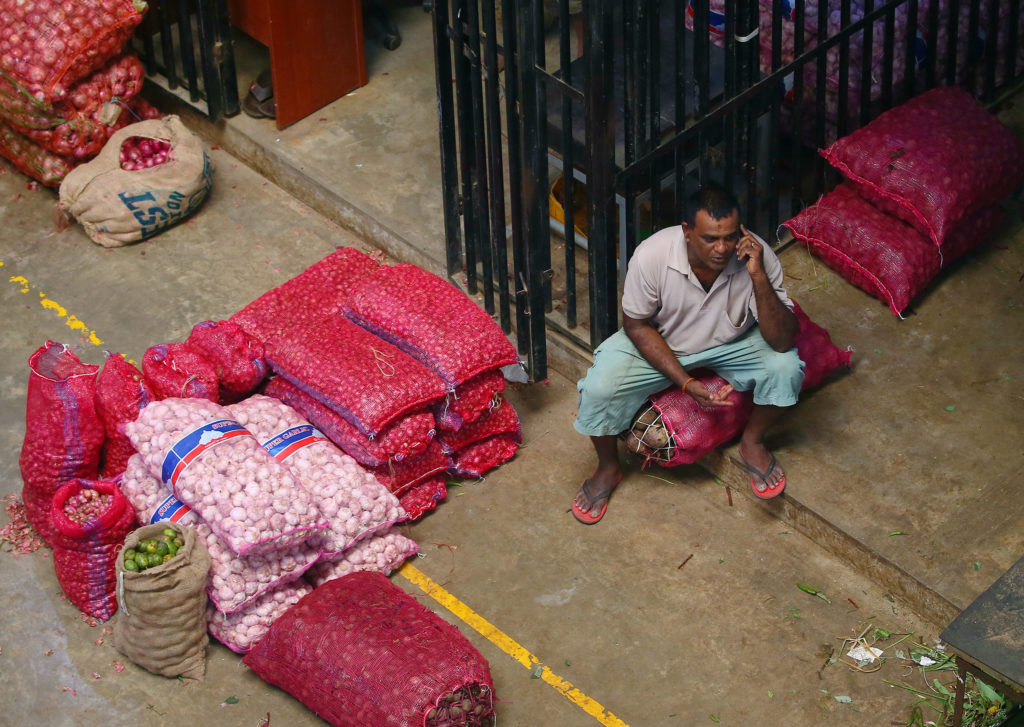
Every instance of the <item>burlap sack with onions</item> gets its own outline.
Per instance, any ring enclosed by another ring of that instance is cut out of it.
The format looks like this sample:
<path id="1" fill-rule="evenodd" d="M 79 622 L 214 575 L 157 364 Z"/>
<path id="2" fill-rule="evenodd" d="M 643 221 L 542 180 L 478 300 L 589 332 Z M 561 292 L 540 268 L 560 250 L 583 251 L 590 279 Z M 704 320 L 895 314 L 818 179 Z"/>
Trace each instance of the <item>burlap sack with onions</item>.
<path id="1" fill-rule="evenodd" d="M 160 565 L 138 572 L 125 571 L 122 557 L 117 560 L 117 592 L 119 611 L 113 630 L 113 642 L 116 649 L 137 665 L 153 673 L 169 677 L 204 678 L 206 665 L 206 648 L 209 641 L 206 620 L 206 585 L 211 562 L 207 548 L 191 528 L 167 521 L 141 527 L 127 536 L 124 548 L 133 548 L 142 540 L 159 536 L 166 527 L 180 531 L 184 543 L 174 558 Z"/>
<path id="2" fill-rule="evenodd" d="M 103 149 L 93 160 L 72 170 L 61 183 L 59 209 L 79 222 L 93 241 L 104 247 L 119 247 L 149 238 L 184 220 L 196 211 L 209 195 L 213 180 L 213 166 L 198 137 L 186 128 L 177 116 L 172 115 L 159 119 L 148 120 L 126 126 L 112 136 Z M 171 144 L 167 162 L 144 169 L 126 170 L 121 167 L 120 153 L 123 143 L 133 137 L 165 140 Z"/>

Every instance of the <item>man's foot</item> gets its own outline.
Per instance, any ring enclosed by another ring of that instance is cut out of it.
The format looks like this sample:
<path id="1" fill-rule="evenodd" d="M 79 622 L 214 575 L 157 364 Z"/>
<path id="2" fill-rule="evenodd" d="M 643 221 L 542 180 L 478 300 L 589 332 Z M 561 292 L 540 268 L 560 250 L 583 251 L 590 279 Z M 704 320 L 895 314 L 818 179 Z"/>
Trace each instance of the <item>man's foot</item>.
<path id="1" fill-rule="evenodd" d="M 772 453 L 761 443 L 748 445 L 741 441 L 739 448 L 739 453 L 744 467 L 751 475 L 751 484 L 755 495 L 762 499 L 770 499 L 782 493 L 786 483 L 785 474 Z"/>
<path id="2" fill-rule="evenodd" d="M 586 524 L 594 524 L 603 518 L 611 495 L 618 485 L 622 478 L 621 474 L 610 484 L 604 484 L 595 476 L 585 481 L 573 502 L 572 511 L 577 520 Z"/>

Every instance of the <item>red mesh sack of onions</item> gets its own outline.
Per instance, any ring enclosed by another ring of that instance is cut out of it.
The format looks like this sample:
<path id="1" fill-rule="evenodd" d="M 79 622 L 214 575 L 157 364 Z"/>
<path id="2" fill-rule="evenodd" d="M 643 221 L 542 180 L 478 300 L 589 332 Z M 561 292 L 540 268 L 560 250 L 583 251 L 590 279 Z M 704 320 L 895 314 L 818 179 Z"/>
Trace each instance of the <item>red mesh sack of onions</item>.
<path id="1" fill-rule="evenodd" d="M 227 407 L 232 417 L 254 434 L 265 450 L 293 474 L 307 491 L 328 525 L 310 544 L 316 544 L 324 555 L 334 555 L 350 547 L 357 541 L 406 518 L 397 499 L 368 472 L 353 459 L 338 449 L 293 409 L 277 399 L 258 395 Z"/>
<path id="2" fill-rule="evenodd" d="M 0 155 L 10 161 L 19 171 L 49 187 L 58 187 L 70 172 L 78 165 L 78 161 L 72 158 L 58 155 L 44 149 L 30 139 L 12 129 L 7 123 L 0 121 Z"/>
<path id="3" fill-rule="evenodd" d="M 451 454 L 475 442 L 496 434 L 511 433 L 516 435 L 517 441 L 521 441 L 521 423 L 513 405 L 498 394 L 492 401 L 491 405 L 484 414 L 472 422 L 465 424 L 456 432 L 442 431 L 438 438 L 445 452 Z"/>
<path id="4" fill-rule="evenodd" d="M 267 344 L 267 361 L 274 371 L 340 414 L 367 436 L 376 436 L 389 424 L 404 415 L 424 407 L 445 395 L 445 383 L 432 371 L 397 348 L 339 315 L 332 315 L 316 323 L 286 331 L 276 340 Z"/>
<path id="5" fill-rule="evenodd" d="M 101 476 L 105 479 L 110 479 L 123 473 L 130 457 L 135 451 L 123 430 L 125 424 L 136 419 L 139 411 L 155 398 L 144 380 L 141 372 L 121 355 L 108 352 L 106 361 L 96 378 L 96 408 L 104 425 L 105 439 L 102 451 L 102 465 Z"/>
<path id="6" fill-rule="evenodd" d="M 974 214 L 955 229 L 939 247 L 917 230 L 896 217 L 888 215 L 858 193 L 850 183 L 845 182 L 817 202 L 783 224 L 792 231 L 795 237 L 847 281 L 888 304 L 894 315 L 899 316 L 928 285 L 944 264 L 943 251 L 949 251 L 954 258 L 974 247 L 993 231 L 1002 216 L 998 207 L 991 207 Z"/>
<path id="7" fill-rule="evenodd" d="M 858 184 L 858 191 L 875 201 L 888 201 L 887 211 L 897 214 L 930 238 L 935 245 L 941 245 L 960 223 L 973 213 L 992 206 L 1011 195 L 1024 178 L 1024 149 L 1013 133 L 964 90 L 955 86 L 945 86 L 930 90 L 883 114 L 864 127 L 837 141 L 822 152 L 823 156 L 846 177 Z"/>
<path id="8" fill-rule="evenodd" d="M 264 394 L 279 399 L 296 410 L 346 453 L 367 467 L 377 467 L 385 464 L 390 460 L 401 460 L 424 451 L 435 434 L 435 423 L 433 415 L 426 411 L 410 413 L 401 417 L 384 427 L 378 435 L 371 439 L 361 432 L 341 415 L 303 391 L 282 377 L 273 377 L 263 390 Z"/>
<path id="9" fill-rule="evenodd" d="M 447 476 L 443 474 L 436 474 L 423 479 L 402 492 L 399 498 L 399 503 L 407 514 L 409 523 L 420 519 L 429 512 L 434 510 L 447 497 Z"/>
<path id="10" fill-rule="evenodd" d="M 804 377 L 801 387 L 801 392 L 817 387 L 833 372 L 840 368 L 851 368 L 851 351 L 838 348 L 833 343 L 830 335 L 826 329 L 811 320 L 794 299 L 794 312 L 798 320 L 799 327 L 794 343 L 800 358 L 805 364 Z"/>
<path id="11" fill-rule="evenodd" d="M 122 105 L 126 112 L 120 114 L 121 106 L 113 103 L 104 108 L 114 108 L 114 120 L 110 123 L 88 118 L 81 118 L 65 121 L 55 127 L 46 129 L 24 129 L 12 124 L 14 129 L 28 138 L 45 150 L 79 162 L 84 162 L 98 155 L 115 132 L 139 120 L 157 118 L 162 114 L 142 99 L 137 97 Z"/>
<path id="12" fill-rule="evenodd" d="M 242 661 L 266 681 L 285 690 L 334 727 L 356 727 L 384 725 L 399 727 L 477 727 L 493 724 L 493 685 L 487 661 L 456 628 L 439 617 L 377 572 L 355 572 L 327 582 L 280 617 Z"/>
<path id="13" fill-rule="evenodd" d="M 487 472 L 509 460 L 515 455 L 520 439 L 520 433 L 499 433 L 467 445 L 455 452 L 452 456 L 452 463 L 448 471 L 457 476 L 483 477 Z"/>
<path id="14" fill-rule="evenodd" d="M 141 412 L 137 420 L 126 425 L 126 433 L 152 473 L 158 476 L 176 497 L 198 513 L 231 550 L 238 554 L 263 554 L 291 547 L 315 534 L 327 525 L 309 495 L 293 475 L 262 448 L 252 434 L 234 420 L 225 408 L 207 400 L 174 398 L 150 403 Z"/>
<path id="15" fill-rule="evenodd" d="M 144 524 L 174 522 L 193 529 L 198 539 L 205 545 L 210 557 L 209 577 L 206 586 L 207 595 L 216 609 L 224 613 L 232 613 L 253 602 L 269 590 L 300 577 L 319 557 L 319 549 L 306 543 L 262 555 L 236 555 L 195 512 L 168 492 L 162 483 L 150 474 L 141 455 L 132 455 L 120 484 L 120 488 L 131 504 L 138 521 Z"/>
<path id="16" fill-rule="evenodd" d="M 353 285 L 379 268 L 379 264 L 366 254 L 354 248 L 339 248 L 292 279 L 262 295 L 230 318 L 251 335 L 263 342 L 273 341 L 285 331 L 316 323 L 326 317 L 339 312 Z"/>
<path id="17" fill-rule="evenodd" d="M 371 469 L 377 480 L 391 492 L 400 497 L 403 493 L 414 485 L 433 475 L 446 471 L 451 463 L 451 459 L 443 450 L 439 442 L 435 439 L 428 446 L 424 452 L 398 461 L 391 460 L 384 465 Z"/>
<path id="18" fill-rule="evenodd" d="M 346 551 L 329 559 L 322 559 L 304 575 L 304 579 L 314 586 L 318 587 L 331 580 L 359 571 L 373 571 L 388 576 L 407 559 L 418 553 L 418 547 L 415 542 L 401 533 L 396 526 L 383 533 L 376 534 L 358 543 Z"/>
<path id="19" fill-rule="evenodd" d="M 211 635 L 234 652 L 244 654 L 263 638 L 275 621 L 304 597 L 313 591 L 313 587 L 301 579 L 280 585 L 262 595 L 256 600 L 229 614 L 224 614 L 212 606 L 207 607 L 207 626 Z"/>
<path id="20" fill-rule="evenodd" d="M 449 430 L 458 430 L 463 424 L 471 422 L 486 412 L 495 402 L 495 398 L 505 390 L 505 378 L 500 368 L 485 371 L 456 386 L 453 392 L 449 393 L 445 399 L 435 404 L 433 408 L 437 422 L 441 428 Z"/>
<path id="21" fill-rule="evenodd" d="M 182 221 L 197 211 L 209 195 L 213 182 L 213 166 L 200 138 L 185 127 L 177 116 L 170 116 L 130 123 L 112 134 L 97 156 L 89 162 L 78 166 L 66 176 L 60 186 L 60 211 L 76 219 L 94 242 L 105 247 L 117 247 L 149 238 Z"/>
<path id="22" fill-rule="evenodd" d="M 217 375 L 220 403 L 230 403 L 241 399 L 256 389 L 267 375 L 263 344 L 248 334 L 236 323 L 228 321 L 205 321 L 194 326 L 185 344 L 205 357 L 214 367 Z"/>
<path id="23" fill-rule="evenodd" d="M 491 317 L 453 284 L 415 265 L 400 264 L 392 267 L 382 267 L 372 276 L 361 282 L 351 293 L 344 307 L 345 315 L 355 322 L 392 343 L 437 373 L 451 389 L 485 370 L 520 362 L 515 348 Z"/>
<path id="24" fill-rule="evenodd" d="M 145 351 L 142 362 L 142 369 L 145 381 L 157 399 L 176 398 L 198 398 L 217 402 L 219 398 L 219 381 L 216 367 L 205 356 L 186 343 L 156 344 Z"/>
<path id="25" fill-rule="evenodd" d="M 53 532 L 50 516 L 53 497 L 59 487 L 73 478 L 96 479 L 105 432 L 95 404 L 97 366 L 82 363 L 65 345 L 48 341 L 30 356 L 26 403 L 25 434 L 19 460 L 20 470 L 24 482 L 22 494 L 27 519 L 45 541 L 50 542 Z"/>
<path id="26" fill-rule="evenodd" d="M 141 20 L 147 5 L 140 0 L 0 0 L 0 71 L 38 104 L 45 107 L 65 97 L 73 84 L 99 68 L 123 49 Z"/>
<path id="27" fill-rule="evenodd" d="M 84 613 L 102 620 L 108 620 L 117 610 L 116 583 L 116 560 L 125 537 L 134 529 L 135 517 L 131 506 L 114 483 L 76 478 L 62 485 L 55 493 L 51 505 L 51 517 L 54 527 L 52 544 L 54 566 L 59 583 L 70 601 Z"/>

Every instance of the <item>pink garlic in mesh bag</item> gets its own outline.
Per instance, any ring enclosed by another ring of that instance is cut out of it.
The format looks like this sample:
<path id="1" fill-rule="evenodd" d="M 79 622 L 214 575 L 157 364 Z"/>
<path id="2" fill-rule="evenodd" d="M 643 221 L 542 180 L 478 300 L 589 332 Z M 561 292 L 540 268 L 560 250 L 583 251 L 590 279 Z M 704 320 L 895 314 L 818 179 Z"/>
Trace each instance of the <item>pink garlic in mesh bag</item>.
<path id="1" fill-rule="evenodd" d="M 377 436 L 386 426 L 400 417 L 423 408 L 446 394 L 444 383 L 433 371 L 389 343 L 339 315 L 333 315 L 308 326 L 288 330 L 267 347 L 267 361 L 275 372 L 343 416 L 366 436 Z"/>
<path id="2" fill-rule="evenodd" d="M 215 368 L 219 386 L 220 403 L 230 403 L 239 400 L 253 391 L 266 378 L 267 370 L 263 344 L 247 333 L 236 323 L 228 321 L 204 321 L 194 326 L 185 343 L 193 350 L 205 357 Z"/>
<path id="3" fill-rule="evenodd" d="M 516 350 L 490 315 L 451 283 L 415 265 L 401 264 L 383 268 L 354 286 L 344 307 L 345 316 L 392 343 L 434 371 L 452 388 L 486 370 L 520 362 Z"/>
<path id="4" fill-rule="evenodd" d="M 142 369 L 146 382 L 157 399 L 176 398 L 201 398 L 216 402 L 219 397 L 219 386 L 216 368 L 206 357 L 185 343 L 171 343 L 152 346 L 143 354 Z"/>
<path id="5" fill-rule="evenodd" d="M 274 621 L 305 596 L 313 591 L 313 587 L 300 579 L 299 581 L 285 583 L 264 594 L 260 598 L 237 611 L 230 614 L 224 614 L 211 606 L 207 606 L 207 622 L 209 633 L 220 642 L 237 653 L 247 653 L 258 641 L 264 637 Z"/>
<path id="6" fill-rule="evenodd" d="M 390 459 L 401 460 L 424 451 L 435 434 L 435 419 L 429 411 L 415 412 L 402 416 L 383 428 L 379 434 L 371 439 L 361 432 L 341 415 L 282 377 L 276 376 L 262 389 L 265 395 L 279 399 L 296 410 L 346 453 L 364 465 L 371 467 L 384 466 Z"/>
<path id="7" fill-rule="evenodd" d="M 126 433 L 152 473 L 158 476 L 176 497 L 193 509 L 234 552 L 240 554 L 262 554 L 293 546 L 327 526 L 309 494 L 292 474 L 263 449 L 250 432 L 233 420 L 227 409 L 207 400 L 173 398 L 151 403 L 143 409 L 136 421 L 126 425 Z"/>
<path id="8" fill-rule="evenodd" d="M 233 613 L 280 585 L 299 578 L 319 557 L 319 550 L 306 542 L 284 550 L 261 555 L 238 556 L 223 542 L 197 514 L 170 494 L 159 480 L 150 474 L 140 454 L 131 457 L 120 483 L 120 489 L 131 504 L 137 519 L 142 525 L 162 522 L 175 522 L 192 528 L 209 552 L 211 563 L 206 589 L 210 601 L 216 609 L 224 613 Z"/>
<path id="9" fill-rule="evenodd" d="M 121 355 L 108 352 L 106 361 L 96 378 L 96 408 L 103 421 L 106 436 L 103 448 L 103 460 L 102 478 L 110 479 L 122 473 L 125 469 L 128 459 L 135 451 L 123 430 L 124 424 L 137 418 L 139 411 L 155 398 L 144 380 L 141 372 Z"/>
<path id="10" fill-rule="evenodd" d="M 267 292 L 230 318 L 258 340 L 265 343 L 276 340 L 284 331 L 313 323 L 339 312 L 352 286 L 361 279 L 372 273 L 380 266 L 374 259 L 354 248 L 340 248 L 285 283 Z"/>
<path id="11" fill-rule="evenodd" d="M 356 571 L 375 571 L 388 575 L 406 560 L 418 552 L 418 545 L 412 540 L 402 534 L 396 526 L 387 531 L 362 541 L 347 551 L 331 559 L 325 559 L 319 562 L 305 574 L 304 578 L 316 588 L 329 581 Z"/>
<path id="12" fill-rule="evenodd" d="M 311 497 L 329 526 L 309 543 L 316 544 L 324 555 L 334 555 L 352 546 L 355 542 L 406 518 L 396 498 L 367 471 L 353 459 L 339 450 L 293 409 L 277 399 L 257 395 L 227 407 L 233 417 L 255 435 L 264 448 L 296 477 Z"/>

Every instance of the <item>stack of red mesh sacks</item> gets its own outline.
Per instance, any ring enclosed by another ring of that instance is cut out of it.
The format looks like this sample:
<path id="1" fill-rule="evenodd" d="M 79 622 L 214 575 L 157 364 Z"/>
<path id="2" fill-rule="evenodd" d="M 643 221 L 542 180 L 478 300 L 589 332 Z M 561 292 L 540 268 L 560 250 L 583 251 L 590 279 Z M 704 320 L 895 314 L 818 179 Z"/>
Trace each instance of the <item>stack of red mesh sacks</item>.
<path id="1" fill-rule="evenodd" d="M 144 72 L 139 60 L 125 48 L 148 5 L 138 0 L 37 0 L 31 4 L 14 0 L 0 0 L 0 153 L 21 171 L 48 186 L 57 187 L 71 169 L 97 155 L 113 132 L 134 121 L 161 116 L 158 111 L 138 96 Z"/>
<path id="2" fill-rule="evenodd" d="M 940 87 L 915 97 L 823 150 L 822 155 L 847 178 L 836 189 L 784 224 L 807 247 L 851 283 L 887 303 L 898 317 L 941 270 L 977 246 L 995 230 L 1004 215 L 1000 205 L 1024 180 L 1024 149 L 1013 133 L 964 90 L 956 87 Z"/>
<path id="3" fill-rule="evenodd" d="M 266 293 L 230 319 L 266 345 L 268 363 L 276 374 L 263 391 L 291 405 L 349 455 L 371 471 L 399 499 L 411 520 L 421 517 L 446 496 L 445 481 L 447 472 L 477 476 L 513 456 L 518 442 L 518 419 L 513 429 L 478 433 L 485 439 L 502 435 L 482 457 L 471 453 L 483 447 L 480 438 L 463 442 L 459 452 L 446 444 L 447 435 L 495 410 L 505 383 L 499 367 L 518 361 L 514 349 L 492 320 L 452 285 L 412 265 L 385 267 L 353 248 L 341 248 L 288 282 Z M 450 359 L 461 362 L 456 368 L 443 368 Z"/>

